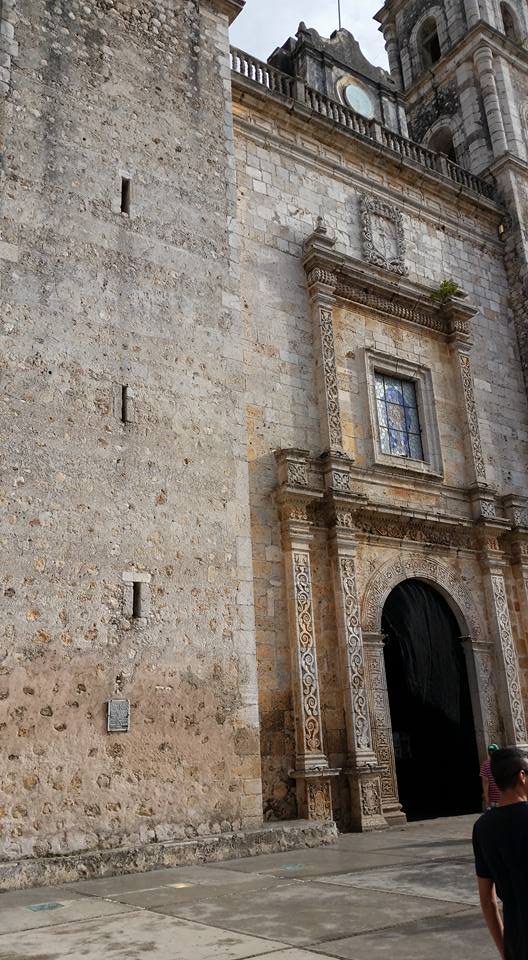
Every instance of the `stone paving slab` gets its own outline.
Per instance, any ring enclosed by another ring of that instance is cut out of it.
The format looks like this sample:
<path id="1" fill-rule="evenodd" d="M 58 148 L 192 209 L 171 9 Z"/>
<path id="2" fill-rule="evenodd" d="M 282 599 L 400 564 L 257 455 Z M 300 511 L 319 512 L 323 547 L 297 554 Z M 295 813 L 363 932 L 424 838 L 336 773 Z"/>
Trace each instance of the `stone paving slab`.
<path id="1" fill-rule="evenodd" d="M 258 857 L 257 862 L 253 862 L 253 870 L 247 861 L 236 861 L 236 868 L 236 872 L 265 874 L 271 876 L 289 878 L 293 875 L 299 877 L 316 877 L 326 872 L 339 874 L 348 871 L 352 863 L 355 869 L 370 869 L 390 864 L 400 864 L 402 859 L 395 850 L 374 852 L 355 850 L 351 857 L 350 851 L 332 848 L 315 850 L 303 850 L 275 855 Z M 235 870 L 234 866 L 226 864 L 216 864 L 212 869 L 224 874 Z"/>
<path id="2" fill-rule="evenodd" d="M 214 865 L 203 865 L 157 870 L 139 874 L 131 874 L 118 877 L 110 877 L 76 882 L 61 888 L 76 891 L 77 895 L 87 895 L 103 897 L 117 897 L 138 892 L 149 891 L 174 884 L 183 883 L 201 887 L 239 887 L 255 883 L 257 871 L 218 871 Z M 267 881 L 257 878 L 257 882 L 263 884 Z M 3 901 L 3 895 L 0 895 L 0 906 Z M 255 864 L 261 858 L 255 858 Z M 47 890 L 49 895 L 50 888 L 42 888 Z"/>
<path id="3" fill-rule="evenodd" d="M 261 876 L 254 877 L 246 876 L 245 883 L 233 883 L 213 885 L 195 884 L 183 881 L 153 888 L 128 892 L 115 892 L 107 895 L 107 898 L 113 901 L 155 910 L 160 907 L 174 907 L 175 915 L 178 907 L 184 907 L 188 905 L 197 907 L 200 902 L 232 897 L 239 892 L 245 898 L 256 895 L 262 891 L 285 886 L 275 877 Z"/>
<path id="4" fill-rule="evenodd" d="M 478 905 L 479 899 L 476 883 L 473 859 L 459 862 L 432 861 L 409 867 L 393 867 L 383 870 L 376 870 L 317 878 L 319 882 L 339 886 L 352 886 L 380 891 L 385 890 L 428 898 L 440 899 L 446 902 L 454 902 Z"/>
<path id="5" fill-rule="evenodd" d="M 485 928 L 479 911 L 464 912 L 454 915 L 422 919 L 409 924 L 335 941 L 319 943 L 316 949 L 326 955 L 345 960 L 447 960 L 461 960 L 497 960 L 498 955 Z"/>
<path id="6" fill-rule="evenodd" d="M 54 891 L 48 891 L 48 903 L 42 902 L 34 905 L 36 909 L 32 909 L 30 905 L 2 909 L 0 923 L 0 944 L 2 934 L 38 929 L 96 918 L 103 918 L 109 915 L 117 915 L 131 912 L 132 908 L 127 905 L 109 901 L 85 898 L 79 899 L 59 900 L 49 894 Z"/>
<path id="7" fill-rule="evenodd" d="M 425 917 L 453 913 L 464 909 L 463 905 L 447 904 L 442 901 L 368 890 L 341 888 L 311 881 L 307 883 L 297 881 L 275 888 L 259 891 L 258 895 L 249 899 L 242 893 L 199 902 L 200 920 L 210 925 L 243 933 L 278 939 L 295 946 L 304 946 L 322 941 Z M 195 915 L 195 906 L 156 907 L 159 913 L 191 918 Z"/>
<path id="8" fill-rule="evenodd" d="M 23 936 L 0 935 L 0 960 L 105 960 L 181 960 L 185 957 L 194 960 L 243 960 L 272 953 L 277 958 L 277 951 L 288 946 L 279 942 L 262 940 L 258 938 L 230 932 L 183 920 L 142 911 L 134 911 L 123 917 L 103 918 L 75 924 L 69 924 L 30 931 Z"/>
<path id="9" fill-rule="evenodd" d="M 447 960 L 495 960 L 495 953 L 478 909 L 470 840 L 474 817 L 397 827 L 380 834 L 344 835 L 333 848 L 298 850 L 225 863 L 176 867 L 51 887 L 0 894 L 0 960 L 276 960 Z M 63 904 L 55 910 L 38 909 L 53 902 Z"/>

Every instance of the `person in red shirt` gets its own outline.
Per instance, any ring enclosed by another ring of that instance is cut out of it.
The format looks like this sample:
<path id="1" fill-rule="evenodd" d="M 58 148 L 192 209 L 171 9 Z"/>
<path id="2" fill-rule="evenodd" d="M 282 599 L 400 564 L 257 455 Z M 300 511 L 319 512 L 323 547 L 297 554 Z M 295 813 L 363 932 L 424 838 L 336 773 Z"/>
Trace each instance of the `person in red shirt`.
<path id="1" fill-rule="evenodd" d="M 480 775 L 483 787 L 483 791 L 485 804 L 485 809 L 488 810 L 499 805 L 501 798 L 501 792 L 497 786 L 493 777 L 491 769 L 491 758 L 495 752 L 499 750 L 498 745 L 493 743 L 488 746 L 488 758 L 482 765 L 480 771 Z"/>

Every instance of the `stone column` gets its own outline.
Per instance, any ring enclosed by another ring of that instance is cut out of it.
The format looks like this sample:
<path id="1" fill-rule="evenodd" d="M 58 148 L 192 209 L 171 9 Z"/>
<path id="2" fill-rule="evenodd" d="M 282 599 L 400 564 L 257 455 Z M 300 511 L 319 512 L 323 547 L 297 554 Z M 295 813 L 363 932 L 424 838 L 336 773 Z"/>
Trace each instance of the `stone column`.
<path id="1" fill-rule="evenodd" d="M 391 27 L 387 27 L 384 31 L 385 43 L 385 47 L 387 54 L 391 76 L 400 92 L 403 88 L 403 80 L 401 63 L 400 58 L 400 50 L 396 34 L 395 29 Z"/>
<path id="2" fill-rule="evenodd" d="M 490 619 L 496 639 L 495 651 L 496 681 L 499 692 L 499 698 L 505 738 L 508 744 L 527 745 L 527 730 L 521 688 L 518 659 L 511 625 L 503 567 L 486 553 L 482 558 Z"/>
<path id="3" fill-rule="evenodd" d="M 479 0 L 464 0 L 464 4 L 466 15 L 468 30 L 469 30 L 478 23 L 481 17 L 480 12 Z"/>
<path id="4" fill-rule="evenodd" d="M 306 271 L 313 319 L 316 372 L 320 417 L 320 440 L 321 452 L 339 454 L 343 452 L 343 441 L 333 322 L 333 309 L 336 301 L 335 294 L 337 283 L 337 271 L 343 259 L 335 253 L 335 239 L 330 236 L 322 218 L 319 218 L 315 231 L 305 243 L 303 263 Z"/>
<path id="5" fill-rule="evenodd" d="M 381 769 L 381 788 L 383 815 L 390 826 L 407 822 L 399 800 L 392 729 L 384 656 L 384 642 L 382 634 L 374 633 L 363 633 L 363 640 L 367 686 L 372 732 L 372 745 Z"/>
<path id="6" fill-rule="evenodd" d="M 354 829 L 363 831 L 383 828 L 387 825 L 383 815 L 381 788 L 381 771 L 374 751 L 366 683 L 362 636 L 355 570 L 355 542 L 352 530 L 336 525 L 330 535 L 330 551 L 334 584 L 341 679 L 345 712 L 348 754 L 346 774 L 349 782 L 351 801 L 351 824 Z"/>
<path id="7" fill-rule="evenodd" d="M 332 819 L 332 802 L 330 780 L 338 771 L 331 771 L 324 749 L 321 718 L 316 639 L 314 620 L 310 554 L 313 534 L 305 506 L 286 502 L 282 504 L 284 549 L 290 625 L 290 638 L 296 745 L 296 768 L 293 774 L 297 782 L 298 811 L 301 817 L 311 819 Z"/>
<path id="8" fill-rule="evenodd" d="M 484 759 L 486 754 L 486 745 L 493 742 L 500 744 L 504 743 L 504 735 L 501 723 L 495 680 L 496 675 L 495 652 L 492 643 L 476 641 L 466 637 L 463 641 L 472 698 L 476 732 L 480 756 Z"/>
<path id="9" fill-rule="evenodd" d="M 494 157 L 498 158 L 508 151 L 508 146 L 502 114 L 501 106 L 498 94 L 494 70 L 494 63 L 492 49 L 483 44 L 477 50 L 474 55 L 474 61 L 479 79 L 487 120 L 491 138 Z"/>
<path id="10" fill-rule="evenodd" d="M 513 85 L 508 61 L 500 56 L 495 56 L 494 62 L 497 90 L 501 106 L 509 152 L 524 161 L 528 158 L 518 106 L 520 103 Z"/>
<path id="11" fill-rule="evenodd" d="M 462 401 L 465 418 L 465 439 L 467 455 L 472 468 L 471 482 L 478 487 L 485 486 L 487 482 L 485 465 L 480 434 L 480 430 L 474 391 L 474 387 L 470 356 L 470 349 L 471 345 L 468 335 L 464 332 L 454 329 L 451 335 L 451 346 L 455 361 L 459 383 L 459 390 Z"/>

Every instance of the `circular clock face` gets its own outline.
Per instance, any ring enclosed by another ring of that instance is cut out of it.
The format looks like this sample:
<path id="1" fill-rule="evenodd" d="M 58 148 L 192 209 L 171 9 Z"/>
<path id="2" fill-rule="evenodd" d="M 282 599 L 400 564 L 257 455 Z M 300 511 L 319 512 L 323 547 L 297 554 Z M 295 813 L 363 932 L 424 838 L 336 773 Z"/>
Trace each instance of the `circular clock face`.
<path id="1" fill-rule="evenodd" d="M 356 112 L 369 119 L 374 118 L 375 114 L 372 100 L 363 88 L 350 82 L 345 88 L 344 95 L 346 102 Z"/>

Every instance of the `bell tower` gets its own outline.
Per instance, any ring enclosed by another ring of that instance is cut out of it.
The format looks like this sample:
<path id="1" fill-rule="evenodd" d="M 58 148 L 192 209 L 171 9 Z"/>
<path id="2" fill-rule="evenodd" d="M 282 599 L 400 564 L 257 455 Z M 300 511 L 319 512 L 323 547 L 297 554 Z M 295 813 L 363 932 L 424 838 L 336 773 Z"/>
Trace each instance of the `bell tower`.
<path id="1" fill-rule="evenodd" d="M 392 77 L 404 97 L 410 138 L 446 155 L 475 174 L 495 179 L 499 199 L 509 213 L 501 230 L 510 283 L 511 302 L 515 318 L 525 379 L 528 384 L 528 5 L 522 0 L 387 0 L 375 17 L 385 38 Z"/>

